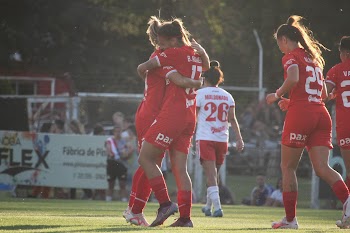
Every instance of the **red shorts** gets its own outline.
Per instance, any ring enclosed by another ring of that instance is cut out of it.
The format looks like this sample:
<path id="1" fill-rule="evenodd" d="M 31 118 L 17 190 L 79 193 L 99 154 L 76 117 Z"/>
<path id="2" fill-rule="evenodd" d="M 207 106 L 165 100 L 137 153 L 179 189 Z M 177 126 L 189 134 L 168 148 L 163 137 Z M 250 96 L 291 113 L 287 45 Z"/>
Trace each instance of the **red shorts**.
<path id="1" fill-rule="evenodd" d="M 174 149 L 183 153 L 188 154 L 191 143 L 191 139 L 194 133 L 195 127 L 195 121 L 191 122 L 183 122 L 182 118 L 178 117 L 176 121 L 173 118 L 172 120 L 160 117 L 157 117 L 155 123 L 151 125 L 145 136 L 145 140 L 158 148 L 163 150 L 170 149 L 170 150 Z"/>
<path id="2" fill-rule="evenodd" d="M 153 122 L 154 122 L 155 118 L 151 117 L 141 117 L 137 114 L 136 113 L 135 120 L 135 126 L 137 135 L 138 143 L 138 148 L 140 152 L 142 142 L 146 133 L 150 127 Z"/>
<path id="3" fill-rule="evenodd" d="M 341 127 L 337 127 L 336 130 L 337 134 L 337 138 L 338 146 L 343 149 L 349 150 L 350 148 L 350 123 L 346 124 L 345 124 Z"/>
<path id="4" fill-rule="evenodd" d="M 316 106 L 308 107 L 308 109 L 294 106 L 290 108 L 287 112 L 284 124 L 282 135 L 282 144 L 291 147 L 297 148 L 301 148 L 306 147 L 308 150 L 315 146 L 325 146 L 331 149 L 333 148 L 331 141 L 331 137 L 332 125 L 330 116 L 327 109 L 323 106 Z"/>
<path id="5" fill-rule="evenodd" d="M 196 143 L 196 148 L 197 154 L 200 158 L 200 160 L 215 161 L 217 165 L 222 165 L 224 161 L 226 155 L 228 151 L 228 143 L 226 142 L 219 142 L 204 140 L 197 140 Z"/>

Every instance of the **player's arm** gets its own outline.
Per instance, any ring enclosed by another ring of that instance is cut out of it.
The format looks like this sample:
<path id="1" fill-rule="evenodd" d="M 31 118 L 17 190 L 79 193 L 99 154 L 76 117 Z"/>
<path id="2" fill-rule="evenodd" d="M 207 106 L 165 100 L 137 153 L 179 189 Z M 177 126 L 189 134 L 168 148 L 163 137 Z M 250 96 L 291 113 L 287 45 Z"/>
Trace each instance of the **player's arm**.
<path id="1" fill-rule="evenodd" d="M 201 56 L 202 62 L 202 68 L 204 72 L 210 68 L 210 62 L 208 54 L 207 54 L 205 49 L 198 43 L 193 39 L 192 38 L 191 47 Z"/>
<path id="2" fill-rule="evenodd" d="M 112 158 L 114 157 L 114 154 L 111 147 L 111 144 L 108 140 L 105 144 L 107 155 Z"/>
<path id="3" fill-rule="evenodd" d="M 146 75 L 147 71 L 155 68 L 160 67 L 159 61 L 158 61 L 156 57 L 153 58 L 143 63 L 139 64 L 137 68 L 137 72 L 140 77 L 144 79 Z"/>
<path id="4" fill-rule="evenodd" d="M 335 85 L 333 83 L 329 82 L 326 81 L 325 84 L 327 92 L 327 94 L 328 94 L 326 98 L 322 98 L 324 102 L 327 102 L 328 101 L 336 98 L 336 94 L 334 93 L 335 89 Z"/>
<path id="5" fill-rule="evenodd" d="M 271 104 L 276 101 L 282 96 L 286 93 L 287 93 L 298 83 L 299 79 L 299 68 L 297 64 L 292 64 L 287 70 L 287 77 L 281 87 L 277 89 L 278 90 L 274 93 L 271 93 L 266 96 L 266 100 L 268 104 Z"/>
<path id="6" fill-rule="evenodd" d="M 236 119 L 235 108 L 233 105 L 229 110 L 228 115 L 229 122 L 231 123 L 231 127 L 233 128 L 235 134 L 236 144 L 236 148 L 238 151 L 242 151 L 244 148 L 244 143 L 241 134 L 237 118 Z"/>
<path id="7" fill-rule="evenodd" d="M 172 72 L 167 76 L 170 80 L 171 81 L 178 86 L 185 88 L 199 88 L 201 87 L 203 78 L 201 78 L 198 80 L 196 80 L 182 76 L 180 73 L 176 72 Z"/>

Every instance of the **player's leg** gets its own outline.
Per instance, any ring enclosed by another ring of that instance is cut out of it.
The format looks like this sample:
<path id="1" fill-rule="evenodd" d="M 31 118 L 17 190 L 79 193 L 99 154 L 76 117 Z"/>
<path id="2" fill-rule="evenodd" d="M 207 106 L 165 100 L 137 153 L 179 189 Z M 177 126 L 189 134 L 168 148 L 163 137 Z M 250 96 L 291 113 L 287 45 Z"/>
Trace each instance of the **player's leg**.
<path id="1" fill-rule="evenodd" d="M 298 229 L 298 224 L 296 218 L 296 207 L 298 192 L 298 186 L 296 174 L 296 170 L 297 168 L 302 154 L 303 148 L 293 148 L 285 145 L 281 145 L 281 165 L 283 189 L 283 199 L 285 211 L 286 216 L 280 221 L 272 223 L 272 228 L 276 229 L 281 228 L 291 228 Z"/>
<path id="2" fill-rule="evenodd" d="M 175 150 L 170 150 L 170 158 L 172 170 L 173 175 L 174 175 L 178 191 L 177 192 L 177 197 L 180 215 L 180 218 L 170 226 L 174 227 L 193 227 L 193 224 L 191 220 L 192 196 L 192 182 L 187 170 L 187 153 Z"/>
<path id="3" fill-rule="evenodd" d="M 341 149 L 341 154 L 343 158 L 346 170 L 346 175 L 347 173 L 346 179 L 345 181 L 348 188 L 349 190 L 350 188 L 350 148 L 341 148 L 340 151 Z"/>

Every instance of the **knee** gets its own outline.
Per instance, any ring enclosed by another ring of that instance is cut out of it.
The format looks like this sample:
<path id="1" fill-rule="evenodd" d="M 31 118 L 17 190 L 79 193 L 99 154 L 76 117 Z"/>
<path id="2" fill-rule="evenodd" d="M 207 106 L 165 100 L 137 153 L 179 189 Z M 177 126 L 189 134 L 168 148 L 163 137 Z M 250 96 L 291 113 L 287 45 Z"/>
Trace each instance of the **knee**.
<path id="1" fill-rule="evenodd" d="M 328 165 L 327 166 L 315 167 L 314 168 L 315 174 L 319 177 L 323 179 L 326 178 L 326 177 L 329 173 L 331 169 L 330 168 Z"/>

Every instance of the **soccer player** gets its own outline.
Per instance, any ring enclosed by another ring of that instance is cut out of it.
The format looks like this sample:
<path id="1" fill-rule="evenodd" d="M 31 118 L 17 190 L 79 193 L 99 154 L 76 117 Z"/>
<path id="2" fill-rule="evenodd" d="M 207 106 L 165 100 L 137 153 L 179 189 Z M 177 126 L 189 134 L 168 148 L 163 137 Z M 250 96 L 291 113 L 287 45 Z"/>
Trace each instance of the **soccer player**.
<path id="1" fill-rule="evenodd" d="M 153 123 L 161 108 L 166 85 L 170 83 L 165 78 L 165 71 L 160 67 L 155 69 L 149 70 L 145 79 L 145 85 L 144 98 L 137 110 L 135 123 L 137 131 L 139 150 L 141 147 L 142 141 L 147 131 L 151 125 Z M 132 184 L 128 208 L 124 211 L 123 215 L 127 221 L 136 225 L 147 226 L 149 225 L 142 212 L 150 195 L 151 189 L 148 180 L 143 171 L 142 167 L 139 167 L 134 174 Z M 157 32 L 162 23 L 157 17 L 152 16 L 148 23 L 149 26 L 147 30 L 151 44 L 155 47 L 155 52 L 150 56 L 152 58 L 160 54 L 165 47 L 159 47 L 158 45 Z M 171 82 L 185 88 L 199 88 L 201 85 L 201 80 L 195 80 L 183 77 L 177 72 L 173 72 L 167 76 Z M 157 163 L 159 167 L 164 156 L 163 154 L 158 157 Z M 200 45 L 193 41 L 192 45 L 196 48 Z"/>
<path id="2" fill-rule="evenodd" d="M 240 131 L 239 125 L 235 113 L 235 102 L 231 94 L 217 86 L 224 81 L 224 75 L 219 66 L 219 61 L 212 61 L 210 64 L 210 69 L 203 74 L 204 78 L 204 88 L 198 90 L 196 99 L 197 113 L 196 148 L 197 155 L 199 156 L 206 177 L 207 191 L 207 199 L 206 206 L 202 207 L 202 212 L 207 216 L 222 217 L 223 213 L 220 201 L 218 182 L 218 173 L 228 151 L 229 123 L 230 123 L 235 132 L 236 148 L 238 151 L 242 151 L 244 147 L 244 143 Z M 214 211 L 212 215 L 212 204 L 214 207 Z"/>
<path id="3" fill-rule="evenodd" d="M 172 169 L 176 182 L 178 190 L 178 202 L 180 214 L 180 218 L 170 226 L 175 227 L 194 227 L 190 218 L 192 203 L 192 183 L 187 171 L 187 155 L 195 127 L 196 111 L 195 100 L 196 92 L 191 88 L 184 89 L 177 86 L 170 82 L 166 89 L 162 107 L 157 117 L 146 134 L 140 151 L 139 162 L 145 172 L 151 186 L 160 205 L 157 216 L 150 226 L 155 226 L 160 225 L 171 215 L 178 211 L 177 205 L 171 202 L 168 193 L 167 188 L 160 169 L 156 162 L 160 154 L 169 148 Z M 138 73 L 142 74 L 151 69 L 162 66 L 167 72 L 166 77 L 176 71 L 185 76 L 195 80 L 199 79 L 203 67 L 209 67 L 209 59 L 204 49 L 198 47 L 197 53 L 191 48 L 191 44 L 188 38 L 189 33 L 184 29 L 181 19 L 175 19 L 168 22 L 164 22 L 158 31 L 158 40 L 160 46 L 169 47 L 154 58 L 138 66 Z"/>
<path id="4" fill-rule="evenodd" d="M 336 98 L 336 126 L 337 140 L 345 165 L 347 173 L 346 182 L 347 187 L 350 189 L 350 125 L 349 121 L 350 117 L 350 36 L 345 36 L 340 39 L 339 49 L 341 62 L 333 67 L 329 70 L 326 77 L 326 81 L 327 91 Z M 335 95 L 333 95 L 334 91 Z"/>
<path id="5" fill-rule="evenodd" d="M 296 174 L 296 170 L 305 146 L 308 151 L 311 162 L 316 174 L 330 185 L 337 198 L 343 203 L 344 211 L 342 219 L 337 226 L 345 228 L 350 225 L 350 204 L 349 191 L 340 174 L 330 167 L 328 163 L 329 151 L 332 147 L 331 140 L 331 118 L 322 100 L 327 96 L 322 70 L 325 62 L 321 54 L 321 48 L 326 48 L 312 37 L 312 32 L 300 23 L 302 17 L 298 16 L 290 16 L 286 24 L 282 24 L 277 30 L 275 37 L 280 50 L 285 54 L 282 59 L 284 70 L 284 83 L 275 93 L 271 93 L 266 96 L 266 100 L 268 104 L 275 102 L 288 92 L 289 92 L 290 101 L 284 124 L 281 143 L 281 163 L 283 190 L 283 199 L 286 215 L 281 221 L 272 223 L 272 228 L 276 229 L 281 228 L 289 228 L 298 229 L 298 224 L 296 214 L 296 208 L 298 189 Z"/>

